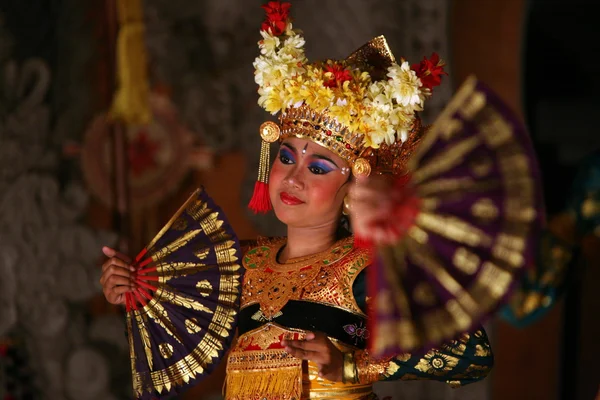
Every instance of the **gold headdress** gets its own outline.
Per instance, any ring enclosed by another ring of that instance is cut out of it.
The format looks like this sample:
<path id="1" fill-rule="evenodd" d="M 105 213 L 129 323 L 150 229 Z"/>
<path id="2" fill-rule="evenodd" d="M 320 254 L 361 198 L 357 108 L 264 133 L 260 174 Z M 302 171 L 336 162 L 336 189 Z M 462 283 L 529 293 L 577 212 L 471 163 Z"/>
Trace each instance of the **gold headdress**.
<path id="1" fill-rule="evenodd" d="M 269 121 L 260 126 L 262 142 L 258 181 L 249 207 L 256 212 L 266 212 L 271 208 L 268 196 L 269 144 L 290 137 L 308 139 L 334 152 L 349 163 L 355 176 L 370 174 L 372 169 L 383 172 L 379 167 L 381 163 L 391 164 L 389 172 L 399 173 L 404 166 L 390 158 L 412 148 L 422 131 L 417 112 L 422 110 L 425 99 L 431 95 L 433 87 L 440 83 L 444 65 L 435 52 L 432 57 L 412 66 L 405 60 L 397 63 L 383 36 L 375 38 L 343 60 L 329 60 L 309 63 L 304 54 L 304 38 L 292 26 L 289 16 L 290 3 L 271 1 L 263 7 L 268 15 L 261 28 L 262 39 L 259 44 L 261 54 L 254 62 L 256 82 L 259 86 L 259 105 L 274 115 L 280 114 L 279 124 Z M 390 156 L 377 154 L 387 152 Z"/>

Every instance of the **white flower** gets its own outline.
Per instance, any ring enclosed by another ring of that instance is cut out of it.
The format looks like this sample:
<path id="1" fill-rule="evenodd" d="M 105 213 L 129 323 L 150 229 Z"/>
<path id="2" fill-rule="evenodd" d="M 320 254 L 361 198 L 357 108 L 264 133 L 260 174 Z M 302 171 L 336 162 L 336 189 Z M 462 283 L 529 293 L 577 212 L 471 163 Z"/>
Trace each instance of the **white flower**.
<path id="1" fill-rule="evenodd" d="M 261 30 L 260 33 L 264 39 L 259 42 L 259 46 L 261 54 L 267 57 L 273 57 L 276 51 L 280 44 L 280 39 L 276 36 L 272 35 L 269 33 Z"/>
<path id="2" fill-rule="evenodd" d="M 402 143 L 406 142 L 408 138 L 408 130 L 406 129 L 401 129 L 399 133 L 400 133 L 400 139 Z"/>
<path id="3" fill-rule="evenodd" d="M 389 114 L 383 113 L 376 109 L 374 109 L 369 115 L 365 116 L 364 121 L 370 128 L 370 140 L 372 145 L 377 148 L 380 144 L 385 143 L 392 144 L 396 141 L 395 134 L 395 129 L 389 120 Z"/>
<path id="4" fill-rule="evenodd" d="M 295 49 L 303 49 L 301 50 L 302 54 L 304 52 L 303 48 L 305 44 L 305 39 L 300 35 L 295 35 L 287 38 L 284 42 L 284 48 Z"/>
<path id="5" fill-rule="evenodd" d="M 302 36 L 297 35 L 286 39 L 282 47 L 273 57 L 276 62 L 281 62 L 293 64 L 304 64 L 307 60 L 305 56 L 303 47 L 305 42 Z"/>
<path id="6" fill-rule="evenodd" d="M 297 35 L 297 32 L 294 30 L 291 22 L 288 22 L 286 25 L 285 35 L 289 37 Z"/>
<path id="7" fill-rule="evenodd" d="M 389 67 L 387 76 L 391 78 L 391 80 L 387 82 L 387 89 L 391 97 L 395 99 L 397 103 L 403 106 L 416 105 L 422 105 L 424 100 L 424 95 L 420 88 L 422 84 L 415 71 L 411 70 L 409 65 L 406 61 L 400 66 L 395 64 Z"/>
<path id="8" fill-rule="evenodd" d="M 259 87 L 259 88 L 263 86 L 264 84 L 264 76 L 263 72 L 264 68 L 257 68 L 260 63 L 260 62 L 259 58 L 256 58 L 254 63 L 253 64 L 255 68 L 255 71 L 254 76 L 255 82 Z"/>

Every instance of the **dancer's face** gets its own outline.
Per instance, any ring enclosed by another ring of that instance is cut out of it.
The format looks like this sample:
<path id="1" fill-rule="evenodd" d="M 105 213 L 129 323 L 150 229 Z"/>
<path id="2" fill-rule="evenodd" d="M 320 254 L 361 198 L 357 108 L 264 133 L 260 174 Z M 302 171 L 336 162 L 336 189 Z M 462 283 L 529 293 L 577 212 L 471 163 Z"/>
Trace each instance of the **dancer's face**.
<path id="1" fill-rule="evenodd" d="M 277 157 L 272 167 L 269 182 L 269 192 L 274 211 L 279 220 L 290 226 L 303 227 L 314 227 L 329 223 L 335 222 L 339 219 L 344 198 L 349 186 L 349 177 L 351 173 L 347 162 L 329 150 L 311 141 L 295 138 L 289 138 L 282 143 Z"/>

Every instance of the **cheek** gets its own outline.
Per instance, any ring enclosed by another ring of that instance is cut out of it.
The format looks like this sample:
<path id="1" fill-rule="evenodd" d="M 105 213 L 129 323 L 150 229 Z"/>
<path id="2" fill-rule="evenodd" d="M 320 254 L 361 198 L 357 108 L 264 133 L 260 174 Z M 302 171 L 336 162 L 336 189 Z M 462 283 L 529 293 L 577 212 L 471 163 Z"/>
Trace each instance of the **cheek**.
<path id="1" fill-rule="evenodd" d="M 341 208 L 341 201 L 337 198 L 341 196 L 340 188 L 344 182 L 330 181 L 329 180 L 324 182 L 320 182 L 313 184 L 311 192 L 311 203 L 322 209 L 337 209 L 339 205 Z"/>
<path id="2" fill-rule="evenodd" d="M 281 163 L 277 159 L 273 164 L 270 171 L 269 178 L 269 193 L 272 200 L 273 197 L 278 191 L 281 182 L 285 179 L 286 173 L 285 169 Z"/>

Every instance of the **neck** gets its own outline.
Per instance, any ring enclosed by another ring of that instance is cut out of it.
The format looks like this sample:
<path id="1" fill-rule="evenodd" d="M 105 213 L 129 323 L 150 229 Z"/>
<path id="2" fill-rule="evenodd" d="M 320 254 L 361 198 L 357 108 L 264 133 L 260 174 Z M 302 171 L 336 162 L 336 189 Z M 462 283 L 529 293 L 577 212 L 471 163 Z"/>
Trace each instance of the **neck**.
<path id="1" fill-rule="evenodd" d="M 281 253 L 279 261 L 284 263 L 290 259 L 315 254 L 328 249 L 335 243 L 336 239 L 335 233 L 337 228 L 337 221 L 324 224 L 319 226 L 311 227 L 296 227 L 288 226 L 287 233 L 287 244 Z"/>

